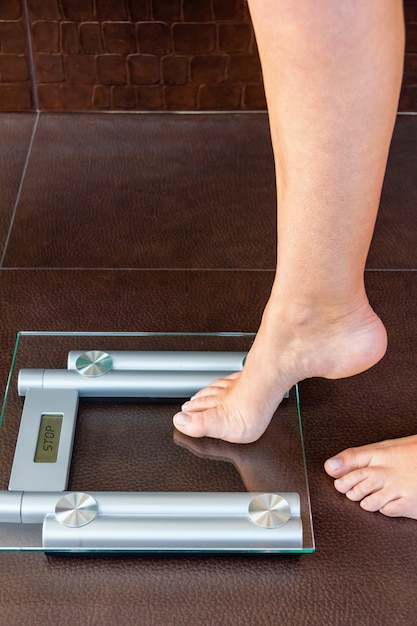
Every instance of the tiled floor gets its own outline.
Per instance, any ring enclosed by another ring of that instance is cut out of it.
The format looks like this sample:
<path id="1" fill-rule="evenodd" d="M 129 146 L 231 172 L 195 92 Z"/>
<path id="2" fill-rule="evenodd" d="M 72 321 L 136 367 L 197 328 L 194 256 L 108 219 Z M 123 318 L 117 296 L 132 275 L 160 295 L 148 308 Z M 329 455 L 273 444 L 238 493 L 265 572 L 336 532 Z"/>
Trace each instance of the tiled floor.
<path id="1" fill-rule="evenodd" d="M 4 386 L 17 330 L 256 331 L 272 283 L 275 254 L 275 199 L 273 163 L 266 114 L 204 115 L 116 114 L 1 114 L 0 119 L 0 239 L 2 258 L 0 273 L 0 376 Z M 111 624 L 275 624 L 280 617 L 293 624 L 415 624 L 417 569 L 417 522 L 365 513 L 334 491 L 321 466 L 326 457 L 344 447 L 417 432 L 417 115 L 398 116 L 376 230 L 368 262 L 367 281 L 370 299 L 388 327 L 390 346 L 384 361 L 363 375 L 341 381 L 310 380 L 301 384 L 301 405 L 317 547 L 317 553 L 299 558 L 273 557 L 240 558 L 232 557 L 49 559 L 41 555 L 0 555 L 0 588 L 1 624 L 44 623 L 44 597 L 48 592 L 47 620 L 60 618 L 62 623 Z"/>

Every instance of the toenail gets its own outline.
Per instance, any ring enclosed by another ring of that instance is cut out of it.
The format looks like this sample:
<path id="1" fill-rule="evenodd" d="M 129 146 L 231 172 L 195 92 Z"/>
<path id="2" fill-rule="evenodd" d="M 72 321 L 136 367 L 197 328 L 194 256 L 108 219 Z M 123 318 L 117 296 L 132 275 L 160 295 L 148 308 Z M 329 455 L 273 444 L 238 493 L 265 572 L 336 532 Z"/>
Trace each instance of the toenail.
<path id="1" fill-rule="evenodd" d="M 327 462 L 328 465 L 331 470 L 335 470 L 339 469 L 342 465 L 342 460 L 336 457 L 334 457 L 330 459 Z"/>
<path id="2" fill-rule="evenodd" d="M 186 413 L 180 412 L 175 416 L 174 420 L 176 424 L 180 426 L 184 426 L 189 424 L 191 420 L 191 417 Z"/>

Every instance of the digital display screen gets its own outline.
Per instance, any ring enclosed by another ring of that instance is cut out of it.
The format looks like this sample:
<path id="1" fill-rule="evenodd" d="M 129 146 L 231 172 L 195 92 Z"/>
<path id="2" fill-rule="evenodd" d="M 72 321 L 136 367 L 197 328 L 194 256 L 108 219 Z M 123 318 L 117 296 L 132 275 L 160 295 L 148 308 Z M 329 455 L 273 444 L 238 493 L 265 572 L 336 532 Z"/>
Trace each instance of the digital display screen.
<path id="1" fill-rule="evenodd" d="M 58 454 L 59 443 L 63 418 L 63 414 L 49 413 L 47 414 L 43 414 L 42 413 L 34 460 L 35 463 L 56 463 Z"/>

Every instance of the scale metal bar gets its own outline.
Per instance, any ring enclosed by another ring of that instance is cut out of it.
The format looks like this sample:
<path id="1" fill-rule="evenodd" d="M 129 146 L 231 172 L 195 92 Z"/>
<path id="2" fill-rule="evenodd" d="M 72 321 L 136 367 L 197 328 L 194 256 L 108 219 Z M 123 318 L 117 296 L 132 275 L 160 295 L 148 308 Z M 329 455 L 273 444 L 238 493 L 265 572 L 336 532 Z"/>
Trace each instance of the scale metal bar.
<path id="1" fill-rule="evenodd" d="M 300 518 L 291 519 L 281 527 L 268 529 L 263 528 L 244 518 L 223 518 L 219 517 L 201 518 L 177 518 L 165 517 L 135 518 L 114 518 L 110 516 L 99 517 L 87 525 L 74 528 L 62 525 L 54 515 L 49 515 L 44 519 L 42 541 L 44 549 L 122 550 L 157 551 L 233 551 L 302 549 L 302 524 Z"/>
<path id="2" fill-rule="evenodd" d="M 192 396 L 198 391 L 210 385 L 216 379 L 230 375 L 231 371 L 141 371 L 111 370 L 101 376 L 92 377 L 84 376 L 75 370 L 55 369 L 23 369 L 19 371 L 18 384 L 18 394 L 24 397 L 29 389 L 76 389 L 80 397 L 119 398 L 186 398 Z"/>
<path id="3" fill-rule="evenodd" d="M 87 492 L 97 502 L 97 512 L 98 516 L 143 517 L 150 516 L 154 517 L 187 518 L 202 517 L 211 519 L 215 517 L 230 518 L 247 517 L 249 504 L 259 493 L 245 492 L 100 492 Z M 72 492 L 54 492 L 0 491 L 0 522 L 33 523 L 42 523 L 46 515 L 54 513 L 57 503 Z M 276 492 L 276 495 L 282 497 L 289 504 L 291 517 L 300 517 L 300 498 L 297 492 Z"/>
<path id="4" fill-rule="evenodd" d="M 191 351 L 106 351 L 104 352 L 111 360 L 113 370 L 183 371 L 229 371 L 229 373 L 240 371 L 247 352 L 213 352 Z M 68 355 L 67 364 L 68 369 L 77 369 L 77 360 L 85 356 L 85 351 L 70 351 Z"/>

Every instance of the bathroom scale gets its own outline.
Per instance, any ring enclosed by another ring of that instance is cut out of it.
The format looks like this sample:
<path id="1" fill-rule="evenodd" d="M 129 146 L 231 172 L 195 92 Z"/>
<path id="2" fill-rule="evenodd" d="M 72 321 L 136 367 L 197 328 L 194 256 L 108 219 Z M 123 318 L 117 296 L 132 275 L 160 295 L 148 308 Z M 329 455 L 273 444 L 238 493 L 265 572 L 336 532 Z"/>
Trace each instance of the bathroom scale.
<path id="1" fill-rule="evenodd" d="M 0 443 L 0 551 L 82 552 L 105 552 L 297 553 L 314 552 L 314 539 L 301 425 L 298 387 L 290 388 L 262 437 L 252 444 L 234 444 L 206 437 L 195 439 L 177 432 L 171 419 L 186 399 L 215 380 L 241 369 L 255 335 L 247 333 L 156 333 L 36 332 L 18 332 L 1 414 Z"/>

